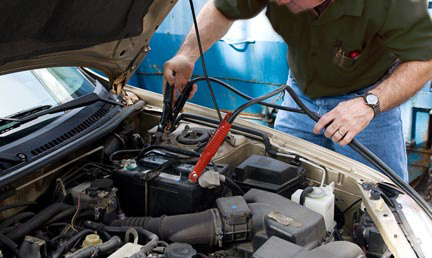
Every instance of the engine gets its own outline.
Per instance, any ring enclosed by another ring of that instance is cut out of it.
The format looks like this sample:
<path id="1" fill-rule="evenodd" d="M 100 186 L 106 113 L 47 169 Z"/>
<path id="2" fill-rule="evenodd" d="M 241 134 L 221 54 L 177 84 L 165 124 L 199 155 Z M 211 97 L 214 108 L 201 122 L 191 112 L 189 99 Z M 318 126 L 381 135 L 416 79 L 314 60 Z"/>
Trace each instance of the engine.
<path id="1" fill-rule="evenodd" d="M 298 157 L 282 160 L 275 158 L 265 134 L 236 127 L 229 135 L 197 183 L 192 183 L 188 178 L 202 150 L 214 133 L 215 128 L 208 123 L 196 123 L 184 120 L 180 122 L 173 131 L 167 134 L 160 134 L 154 127 L 141 132 L 135 123 L 130 121 L 102 141 L 103 149 L 100 153 L 94 153 L 60 170 L 48 189 L 34 202 L 24 204 L 11 216 L 5 218 L 0 224 L 0 237 L 4 236 L 1 257 L 81 257 L 157 257 L 161 258 L 238 257 L 273 258 L 328 257 L 354 258 L 363 256 L 370 240 L 353 233 L 362 245 L 344 240 L 340 233 L 344 222 L 337 213 L 332 185 L 325 186 L 309 182 L 306 177 L 307 168 L 303 166 Z M 357 216 L 361 230 L 373 228 L 373 223 L 363 217 L 368 215 L 363 213 Z M 382 257 L 387 250 L 383 241 L 374 250 L 373 255 Z M 379 233 L 372 236 L 379 239 Z"/>

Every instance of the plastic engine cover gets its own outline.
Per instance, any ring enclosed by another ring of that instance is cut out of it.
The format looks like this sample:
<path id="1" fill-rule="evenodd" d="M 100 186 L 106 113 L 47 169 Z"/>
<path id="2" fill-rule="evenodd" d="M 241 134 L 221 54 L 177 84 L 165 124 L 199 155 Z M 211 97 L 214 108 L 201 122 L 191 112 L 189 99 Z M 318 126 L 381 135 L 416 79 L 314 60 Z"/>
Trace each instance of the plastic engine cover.
<path id="1" fill-rule="evenodd" d="M 358 258 L 365 257 L 361 249 L 356 245 L 352 243 L 345 241 L 338 241 L 323 245 L 312 250 L 311 251 L 277 237 L 272 237 L 253 254 L 252 258 L 309 258 L 313 257 L 328 258 Z"/>
<path id="2" fill-rule="evenodd" d="M 275 236 L 291 242 L 306 248 L 311 249 L 322 243 L 326 236 L 326 231 L 323 216 L 280 195 L 256 189 L 252 189 L 243 196 L 252 211 L 253 227 L 256 233 L 254 243 L 255 249 L 263 243 L 270 237 Z M 258 232 L 266 232 L 264 234 Z"/>
<path id="3" fill-rule="evenodd" d="M 303 184 L 305 179 L 304 180 L 305 169 L 302 167 L 292 165 L 269 157 L 257 155 L 252 155 L 238 166 L 235 168 L 235 181 L 246 191 L 252 188 L 260 189 L 271 192 L 274 192 L 286 197 L 290 197 L 293 192 L 300 188 Z"/>

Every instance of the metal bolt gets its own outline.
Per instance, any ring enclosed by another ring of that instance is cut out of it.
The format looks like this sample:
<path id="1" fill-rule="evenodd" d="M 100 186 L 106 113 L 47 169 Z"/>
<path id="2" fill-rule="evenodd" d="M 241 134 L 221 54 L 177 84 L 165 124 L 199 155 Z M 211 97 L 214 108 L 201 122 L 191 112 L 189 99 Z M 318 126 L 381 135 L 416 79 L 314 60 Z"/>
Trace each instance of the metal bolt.
<path id="1" fill-rule="evenodd" d="M 197 178 L 199 176 L 195 173 L 191 176 L 193 176 L 193 178 Z"/>
<path id="2" fill-rule="evenodd" d="M 26 155 L 22 153 L 18 153 L 17 156 L 19 159 L 23 160 L 27 160 L 27 156 Z"/>

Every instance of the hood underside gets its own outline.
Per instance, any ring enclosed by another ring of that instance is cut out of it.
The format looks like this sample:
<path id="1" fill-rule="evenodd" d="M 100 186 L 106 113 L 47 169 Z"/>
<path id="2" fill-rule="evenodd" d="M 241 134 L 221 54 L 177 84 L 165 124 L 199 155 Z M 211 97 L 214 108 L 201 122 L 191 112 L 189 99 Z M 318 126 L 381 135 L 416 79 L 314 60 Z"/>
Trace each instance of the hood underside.
<path id="1" fill-rule="evenodd" d="M 0 25 L 2 33 L 0 40 L 0 74 L 4 74 L 24 70 L 53 66 L 80 66 L 91 67 L 101 70 L 113 81 L 121 82 L 126 81 L 131 74 L 149 51 L 148 44 L 154 32 L 177 1 L 149 0 L 94 0 L 90 1 L 80 0 L 69 1 L 57 0 L 38 0 L 34 1 L 18 0 L 6 0 L 0 2 Z"/>

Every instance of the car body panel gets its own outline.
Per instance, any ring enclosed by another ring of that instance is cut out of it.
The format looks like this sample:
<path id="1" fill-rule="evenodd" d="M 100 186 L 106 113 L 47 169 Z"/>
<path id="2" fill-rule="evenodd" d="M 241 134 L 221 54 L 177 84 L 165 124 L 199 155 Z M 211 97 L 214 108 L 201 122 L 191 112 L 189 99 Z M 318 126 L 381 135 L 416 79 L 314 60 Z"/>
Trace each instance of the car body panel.
<path id="1" fill-rule="evenodd" d="M 150 49 L 148 45 L 150 40 L 156 29 L 177 1 L 149 0 L 129 0 L 124 8 L 118 8 L 125 4 L 123 0 L 109 1 L 100 1 L 96 3 L 85 1 L 75 1 L 67 3 L 63 1 L 53 0 L 39 0 L 31 2 L 33 6 L 28 6 L 28 1 L 20 1 L 12 5 L 5 3 L 1 3 L 3 32 L 5 36 L 0 43 L 0 74 L 4 74 L 31 69 L 58 66 L 81 66 L 94 68 L 103 72 L 110 80 L 110 84 L 123 84 L 128 80 Z M 115 29 L 110 30 L 104 28 L 104 23 L 97 22 L 98 26 L 87 26 L 96 22 L 98 17 Z M 48 16 L 41 22 L 43 15 Z M 45 5 L 51 7 L 44 10 Z M 101 7 L 104 12 L 100 13 Z M 105 4 L 108 7 L 102 8 Z"/>
<path id="2" fill-rule="evenodd" d="M 330 150 L 298 138 L 265 126 L 257 124 L 247 120 L 237 119 L 234 124 L 257 129 L 268 135 L 273 146 L 279 147 L 288 153 L 293 153 L 298 154 L 326 167 L 328 172 L 326 178 L 326 182 L 335 182 L 335 194 L 339 192 L 350 195 L 353 199 L 346 198 L 347 205 L 357 198 L 361 198 L 366 208 L 370 213 L 388 247 L 396 257 L 411 258 L 417 257 L 404 233 L 399 225 L 398 220 L 389 207 L 382 199 L 375 201 L 370 198 L 370 191 L 363 189 L 362 184 L 366 182 L 373 184 L 385 182 L 391 184 L 391 182 L 387 177 L 375 170 L 359 162 Z M 408 221 L 419 221 L 420 218 L 424 223 L 423 228 L 413 228 L 412 233 L 424 244 L 421 248 L 425 254 L 428 254 L 429 247 L 426 243 L 432 242 L 432 234 L 423 230 L 432 227 L 432 221 L 429 220 L 425 212 L 408 195 L 402 195 L 399 199 L 402 205 L 402 210 Z M 162 112 L 162 95 L 134 87 L 128 86 L 124 90 L 135 94 L 146 103 L 142 110 L 152 112 Z M 217 119 L 218 117 L 215 110 L 194 104 L 190 103 L 185 105 L 184 112 L 197 114 L 206 117 Z M 312 170 L 307 176 L 310 180 L 319 183 L 323 175 L 319 170 Z"/>

